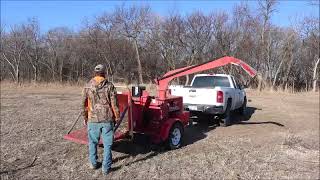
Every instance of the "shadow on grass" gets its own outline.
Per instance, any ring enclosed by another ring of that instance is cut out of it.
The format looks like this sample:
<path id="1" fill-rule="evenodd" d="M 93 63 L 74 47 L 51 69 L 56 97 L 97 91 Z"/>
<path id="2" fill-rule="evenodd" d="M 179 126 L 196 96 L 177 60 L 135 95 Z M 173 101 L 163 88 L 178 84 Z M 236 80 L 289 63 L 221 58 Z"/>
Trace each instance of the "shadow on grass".
<path id="1" fill-rule="evenodd" d="M 150 140 L 147 136 L 139 134 L 135 134 L 133 141 L 127 140 L 119 141 L 113 144 L 112 150 L 118 152 L 124 153 L 125 155 L 119 157 L 113 158 L 113 163 L 115 163 L 123 160 L 124 162 L 120 165 L 111 168 L 111 171 L 116 171 L 121 168 L 138 162 L 143 161 L 158 155 L 170 151 L 166 147 L 166 143 L 156 144 L 152 144 Z M 208 119 L 203 119 L 200 123 L 196 123 L 192 126 L 187 126 L 184 133 L 182 146 L 186 146 L 193 143 L 203 139 L 207 137 L 206 133 L 218 127 L 214 123 L 212 125 Z"/>
<path id="2" fill-rule="evenodd" d="M 251 118 L 254 113 L 258 110 L 263 110 L 253 107 L 247 107 L 246 115 L 244 116 L 237 113 L 233 113 L 232 115 L 232 119 L 233 121 L 232 125 L 252 125 L 267 124 L 278 125 L 276 126 L 284 127 L 284 125 L 278 122 L 270 121 L 252 122 L 248 122 Z"/>
<path id="3" fill-rule="evenodd" d="M 115 163 L 122 160 L 125 160 L 123 164 L 116 166 L 111 168 L 111 171 L 116 171 L 121 168 L 138 162 L 143 161 L 158 155 L 159 154 L 166 152 L 166 150 L 163 145 L 164 144 L 155 145 L 150 143 L 150 139 L 147 136 L 136 134 L 133 140 L 131 141 L 127 140 L 119 141 L 113 144 L 112 150 L 118 152 L 124 153 L 125 155 L 117 157 L 113 159 L 113 163 Z"/>
<path id="4" fill-rule="evenodd" d="M 262 124 L 271 124 L 276 125 L 282 127 L 284 127 L 284 125 L 280 123 L 272 121 L 265 121 L 263 122 L 239 122 L 235 124 L 236 126 L 236 124 L 241 125 L 247 125 Z"/>
<path id="5" fill-rule="evenodd" d="M 253 114 L 257 111 L 262 110 L 261 108 L 252 107 L 248 107 L 247 106 L 245 115 L 239 115 L 241 114 L 234 112 L 233 114 L 232 112 L 232 117 L 233 123 L 242 122 L 242 121 L 246 121 L 250 120 Z"/>
<path id="6" fill-rule="evenodd" d="M 213 130 L 217 127 L 218 127 L 218 124 L 213 121 L 215 120 L 208 118 L 199 118 L 198 117 L 197 122 L 193 122 L 193 125 L 191 126 L 186 127 L 184 135 L 184 142 L 183 146 L 187 146 L 203 139 L 207 137 L 207 133 Z"/>
<path id="7" fill-rule="evenodd" d="M 149 153 L 142 157 L 136 158 L 136 156 L 133 156 L 133 159 L 135 159 L 130 161 L 130 158 L 128 163 L 126 160 L 126 162 L 122 164 L 111 168 L 111 171 L 116 171 L 120 169 L 125 166 L 128 166 L 135 163 L 146 160 L 153 157 L 158 155 L 159 153 L 160 152 L 153 151 Z M 125 155 L 123 159 L 129 158 L 131 156 L 129 155 Z M 113 162 L 115 161 L 114 159 Z"/>
<path id="8" fill-rule="evenodd" d="M 156 145 L 150 143 L 150 140 L 147 136 L 136 134 L 132 141 L 126 140 L 116 142 L 113 146 L 111 150 L 118 152 L 125 153 L 125 155 L 118 157 L 113 159 L 113 164 L 124 159 L 124 163 L 120 165 L 111 168 L 111 171 L 116 171 L 121 168 L 138 162 L 143 161 L 163 153 L 168 152 L 163 143 Z M 203 139 L 207 137 L 207 133 L 213 130 L 219 126 L 218 120 L 214 120 L 212 117 L 204 116 L 200 118 L 194 118 L 198 121 L 191 126 L 186 126 L 183 139 L 183 146 L 187 146 Z M 233 113 L 232 116 L 234 120 L 232 125 L 239 125 L 262 124 L 273 124 L 279 126 L 285 126 L 277 122 L 270 121 L 262 122 L 248 122 L 254 113 L 258 110 L 263 110 L 253 107 L 247 107 L 247 111 L 245 116 L 241 115 L 237 113 Z"/>
<path id="9" fill-rule="evenodd" d="M 9 174 L 14 173 L 18 171 L 27 169 L 35 166 L 36 164 L 35 163 L 37 159 L 37 157 L 35 157 L 33 161 L 31 162 L 33 163 L 29 163 L 31 164 L 24 166 L 26 167 L 22 167 L 15 169 L 8 170 L 2 171 L 1 170 L 0 174 L 4 174 L 9 173 Z"/>

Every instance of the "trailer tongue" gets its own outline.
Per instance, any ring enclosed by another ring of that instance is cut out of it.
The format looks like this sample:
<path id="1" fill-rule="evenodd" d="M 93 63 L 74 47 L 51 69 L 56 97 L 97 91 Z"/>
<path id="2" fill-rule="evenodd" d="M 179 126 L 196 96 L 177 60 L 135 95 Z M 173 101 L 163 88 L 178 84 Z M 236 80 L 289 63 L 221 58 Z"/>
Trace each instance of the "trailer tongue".
<path id="1" fill-rule="evenodd" d="M 231 57 L 224 57 L 219 59 L 211 61 L 198 65 L 181 68 L 166 73 L 163 77 L 156 80 L 157 86 L 157 97 L 150 96 L 148 92 L 141 87 L 133 87 L 131 93 L 130 91 L 119 93 L 117 95 L 122 116 L 121 117 L 126 119 L 126 130 L 121 132 L 116 130 L 114 137 L 115 141 L 131 137 L 136 133 L 148 135 L 153 143 L 167 142 L 166 143 L 170 149 L 175 149 L 180 147 L 182 143 L 184 128 L 189 123 L 189 112 L 184 110 L 182 97 L 172 96 L 168 91 L 168 85 L 171 80 L 178 77 L 203 71 L 230 64 L 236 65 L 241 67 L 252 77 L 256 75 L 256 71 L 247 64 L 237 58 Z M 66 139 L 77 143 L 88 144 L 86 127 L 73 131 L 63 137 Z"/>

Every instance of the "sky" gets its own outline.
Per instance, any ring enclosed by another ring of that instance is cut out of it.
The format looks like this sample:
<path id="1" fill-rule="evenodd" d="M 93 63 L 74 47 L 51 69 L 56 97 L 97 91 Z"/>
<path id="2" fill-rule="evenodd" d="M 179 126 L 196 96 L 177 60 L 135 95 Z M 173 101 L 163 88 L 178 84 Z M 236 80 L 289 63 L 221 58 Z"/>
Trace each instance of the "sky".
<path id="1" fill-rule="evenodd" d="M 149 5 L 153 12 L 161 16 L 167 16 L 172 11 L 179 11 L 182 15 L 189 14 L 196 10 L 200 10 L 205 13 L 220 11 L 232 12 L 233 7 L 241 2 L 241 0 L 219 0 L 203 1 L 189 0 L 185 1 L 181 0 L 172 1 L 168 0 L 162 1 L 158 0 L 150 1 L 118 1 L 96 0 L 87 1 L 83 0 L 79 1 L 75 0 L 53 1 L 45 0 L 27 1 L 9 0 L 1 1 L 1 25 L 7 29 L 14 25 L 26 22 L 28 18 L 36 18 L 40 24 L 41 32 L 47 32 L 49 29 L 57 27 L 68 27 L 73 30 L 76 31 L 82 27 L 84 19 L 92 20 L 96 16 L 100 15 L 104 12 L 114 11 L 116 5 L 117 6 L 123 5 L 128 6 L 134 5 L 138 6 L 143 5 Z M 319 17 L 319 7 L 310 5 L 309 0 L 280 0 L 276 7 L 277 9 L 272 18 L 272 23 L 284 27 L 290 26 L 295 19 L 311 15 Z M 257 12 L 258 4 L 256 0 L 245 0 L 247 1 L 251 10 L 255 13 Z"/>

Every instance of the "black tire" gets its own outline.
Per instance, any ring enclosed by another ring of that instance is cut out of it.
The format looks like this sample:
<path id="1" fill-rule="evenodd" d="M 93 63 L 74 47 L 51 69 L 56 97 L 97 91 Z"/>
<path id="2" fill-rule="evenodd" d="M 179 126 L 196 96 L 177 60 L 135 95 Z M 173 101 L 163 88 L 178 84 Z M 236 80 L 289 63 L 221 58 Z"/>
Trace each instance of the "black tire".
<path id="1" fill-rule="evenodd" d="M 247 101 L 246 97 L 244 97 L 244 101 L 242 105 L 239 109 L 239 113 L 242 115 L 246 115 L 246 109 Z"/>
<path id="2" fill-rule="evenodd" d="M 193 126 L 193 118 L 190 117 L 189 120 L 188 126 L 191 127 Z"/>
<path id="3" fill-rule="evenodd" d="M 205 116 L 207 117 L 206 121 L 208 125 L 209 126 L 216 125 L 217 124 L 217 120 L 215 119 L 214 115 L 208 114 Z"/>
<path id="4" fill-rule="evenodd" d="M 207 114 L 201 113 L 197 116 L 198 118 L 197 117 L 198 123 L 201 123 L 202 124 L 207 122 L 209 118 Z"/>
<path id="5" fill-rule="evenodd" d="M 167 147 L 171 150 L 180 148 L 182 145 L 183 134 L 184 130 L 182 125 L 181 124 L 177 122 L 171 128 L 169 132 L 169 135 L 167 141 Z"/>
<path id="6" fill-rule="evenodd" d="M 221 126 L 227 127 L 227 126 L 231 125 L 231 108 L 232 100 L 230 99 L 228 99 L 227 104 L 226 110 L 224 114 L 223 114 Z"/>

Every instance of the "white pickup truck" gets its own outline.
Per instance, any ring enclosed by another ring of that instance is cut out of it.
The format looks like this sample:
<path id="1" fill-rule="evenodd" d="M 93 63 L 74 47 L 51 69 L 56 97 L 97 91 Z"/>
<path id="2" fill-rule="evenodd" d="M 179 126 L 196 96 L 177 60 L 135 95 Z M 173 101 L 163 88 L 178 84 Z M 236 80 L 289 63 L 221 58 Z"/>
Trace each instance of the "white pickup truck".
<path id="1" fill-rule="evenodd" d="M 182 96 L 183 100 L 184 108 L 189 111 L 193 115 L 199 116 L 200 115 L 212 115 L 218 117 L 223 121 L 222 125 L 226 126 L 230 125 L 231 121 L 230 116 L 230 111 L 238 110 L 242 114 L 244 114 L 246 110 L 247 99 L 245 91 L 244 92 L 243 87 L 238 84 L 233 76 L 224 74 L 196 74 L 193 79 L 190 86 L 172 85 L 168 88 L 171 90 L 171 94 L 175 96 Z"/>

